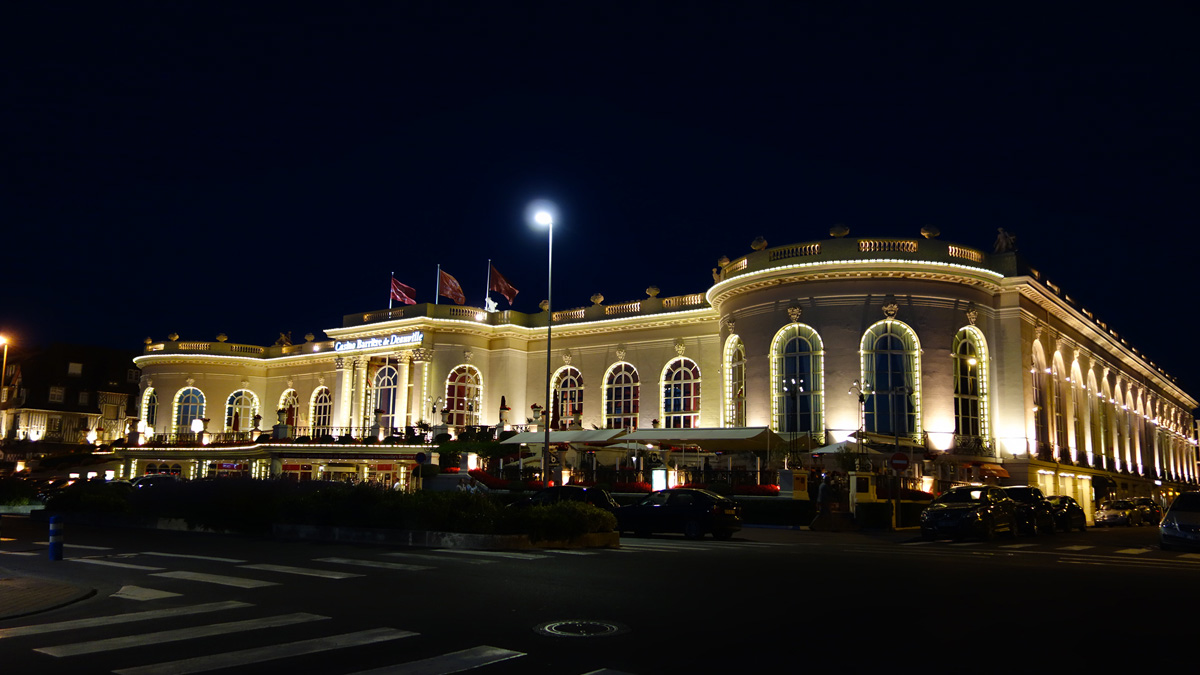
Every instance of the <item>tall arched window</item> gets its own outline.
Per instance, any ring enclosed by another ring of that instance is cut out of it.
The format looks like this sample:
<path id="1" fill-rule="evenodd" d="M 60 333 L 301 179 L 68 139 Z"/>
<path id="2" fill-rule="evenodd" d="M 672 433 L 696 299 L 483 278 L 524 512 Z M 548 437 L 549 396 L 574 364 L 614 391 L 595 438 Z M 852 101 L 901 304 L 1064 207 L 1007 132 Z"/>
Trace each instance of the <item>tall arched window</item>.
<path id="1" fill-rule="evenodd" d="M 312 436 L 317 437 L 332 434 L 332 399 L 329 387 L 321 386 L 314 391 L 311 400 L 311 412 L 310 416 L 312 428 Z"/>
<path id="2" fill-rule="evenodd" d="M 973 326 L 966 326 L 958 331 L 952 343 L 955 376 L 954 389 L 955 433 L 964 445 L 989 438 L 988 377 L 988 358 L 986 342 L 981 331 Z"/>
<path id="3" fill-rule="evenodd" d="M 818 334 L 808 325 L 793 322 L 780 330 L 773 338 L 771 350 L 772 380 L 773 425 L 776 430 L 787 433 L 821 434 L 824 430 L 823 409 L 823 344 Z"/>
<path id="4" fill-rule="evenodd" d="M 726 386 L 727 395 L 726 426 L 733 427 L 746 427 L 746 350 L 743 342 L 738 335 L 730 335 L 726 342 L 725 357 L 727 379 Z"/>
<path id="5" fill-rule="evenodd" d="M 612 366 L 606 376 L 605 385 L 605 428 L 637 430 L 638 424 L 640 388 L 638 371 L 629 363 L 619 362 Z"/>
<path id="6" fill-rule="evenodd" d="M 1080 457 L 1086 456 L 1088 464 L 1092 458 L 1087 450 L 1086 436 L 1087 430 L 1087 416 L 1088 407 L 1084 404 L 1087 397 L 1087 390 L 1084 383 L 1078 361 L 1074 361 L 1071 368 L 1072 375 L 1069 381 L 1071 394 L 1074 435 L 1074 441 L 1072 445 L 1072 461 L 1078 461 Z"/>
<path id="7" fill-rule="evenodd" d="M 474 426 L 480 424 L 482 400 L 482 379 L 480 371 L 473 366 L 463 364 L 454 368 L 447 377 L 444 406 L 449 409 L 448 424 L 456 426 Z"/>
<path id="8" fill-rule="evenodd" d="M 662 399 L 663 428 L 694 428 L 699 426 L 701 384 L 700 369 L 694 361 L 683 356 L 670 361 L 664 369 L 662 379 Z"/>
<path id="9" fill-rule="evenodd" d="M 865 430 L 872 433 L 913 437 L 920 434 L 920 345 L 913 330 L 901 321 L 886 319 L 873 325 L 865 332 L 860 347 L 863 380 L 865 384 L 864 419 Z"/>
<path id="10" fill-rule="evenodd" d="M 299 406 L 298 397 L 295 389 L 287 389 L 280 398 L 279 409 L 284 411 L 282 422 L 287 425 L 292 426 L 298 424 Z"/>
<path id="11" fill-rule="evenodd" d="M 575 415 L 583 415 L 583 405 L 584 387 L 582 375 L 578 369 L 569 366 L 560 369 L 554 378 L 553 394 L 553 417 L 551 421 L 552 428 L 562 429 L 568 427 Z"/>
<path id="12" fill-rule="evenodd" d="M 251 391 L 243 389 L 233 392 L 228 398 L 225 412 L 224 431 L 233 433 L 248 432 L 255 427 L 254 416 L 258 414 L 259 408 L 257 398 Z"/>
<path id="13" fill-rule="evenodd" d="M 1105 375 L 1099 394 L 1097 408 L 1097 416 L 1100 432 L 1100 436 L 1096 451 L 1104 458 L 1104 469 L 1115 469 L 1118 465 L 1115 449 L 1115 437 L 1113 429 L 1114 418 L 1112 412 L 1109 384 Z"/>
<path id="14" fill-rule="evenodd" d="M 1066 400 L 1064 393 L 1064 377 L 1062 363 L 1060 354 L 1056 352 L 1053 357 L 1051 373 L 1052 382 L 1054 427 L 1056 451 L 1061 451 L 1069 446 L 1067 419 Z"/>
<path id="15" fill-rule="evenodd" d="M 1050 444 L 1049 428 L 1049 416 L 1046 378 L 1049 374 L 1049 369 L 1045 364 L 1045 360 L 1039 343 L 1035 342 L 1034 347 L 1033 364 L 1031 368 L 1034 422 L 1034 438 L 1036 446 L 1039 453 Z"/>
<path id="16" fill-rule="evenodd" d="M 396 368 L 390 365 L 385 365 L 376 371 L 373 381 L 373 393 L 372 410 L 367 413 L 365 421 L 368 425 L 373 424 L 373 410 L 381 410 L 380 424 L 382 429 L 392 429 L 398 422 L 395 418 L 399 389 L 399 376 Z"/>
<path id="17" fill-rule="evenodd" d="M 1091 428 L 1088 449 L 1088 458 L 1091 465 L 1098 468 L 1104 468 L 1104 449 L 1107 436 L 1104 426 L 1103 407 L 1103 399 L 1095 378 L 1095 373 L 1089 369 L 1087 394 L 1088 402 L 1088 415 Z"/>
<path id="18" fill-rule="evenodd" d="M 157 420 L 159 402 L 156 390 L 152 387 L 148 387 L 143 393 L 141 409 L 144 424 L 148 433 L 153 433 Z"/>
<path id="19" fill-rule="evenodd" d="M 1110 402 L 1112 409 L 1112 417 L 1114 428 L 1114 445 L 1113 452 L 1115 469 L 1119 471 L 1125 466 L 1127 469 L 1126 450 L 1127 437 L 1125 432 L 1126 420 L 1124 413 L 1124 398 L 1120 382 L 1114 386 L 1114 394 Z"/>
<path id="20" fill-rule="evenodd" d="M 187 433 L 191 431 L 191 425 L 193 420 L 204 417 L 205 397 L 199 389 L 192 387 L 187 387 L 178 392 L 175 399 L 175 412 L 174 416 L 176 433 Z"/>

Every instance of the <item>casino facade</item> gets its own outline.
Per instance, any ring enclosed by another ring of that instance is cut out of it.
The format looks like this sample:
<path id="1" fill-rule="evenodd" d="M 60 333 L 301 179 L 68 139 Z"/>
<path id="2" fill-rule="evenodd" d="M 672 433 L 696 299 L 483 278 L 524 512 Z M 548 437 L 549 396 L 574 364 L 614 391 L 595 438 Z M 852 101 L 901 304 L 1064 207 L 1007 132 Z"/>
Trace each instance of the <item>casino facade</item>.
<path id="1" fill-rule="evenodd" d="M 689 295 L 664 297 L 652 286 L 642 299 L 610 304 L 598 293 L 589 306 L 552 312 L 552 426 L 557 429 L 682 429 L 767 427 L 807 449 L 856 438 L 871 446 L 919 449 L 925 458 L 908 471 L 928 490 L 977 481 L 1039 485 L 1048 494 L 1068 494 L 1087 504 L 1103 496 L 1171 496 L 1197 486 L 1196 400 L 1161 368 L 1039 270 L 1026 264 L 1003 236 L 993 253 L 948 243 L 927 230 L 914 238 L 851 238 L 839 232 L 819 241 L 771 247 L 759 238 L 746 255 L 717 263 L 712 285 Z M 191 476 L 233 474 L 311 479 L 349 476 L 391 482 L 405 478 L 418 448 L 386 441 L 409 426 L 456 431 L 478 425 L 525 428 L 535 422 L 533 406 L 545 406 L 548 312 L 531 314 L 440 304 L 420 304 L 345 316 L 341 327 L 325 330 L 329 339 L 262 346 L 178 339 L 148 342 L 136 362 L 142 372 L 139 412 L 144 434 L 119 454 L 129 475 L 171 469 Z"/>

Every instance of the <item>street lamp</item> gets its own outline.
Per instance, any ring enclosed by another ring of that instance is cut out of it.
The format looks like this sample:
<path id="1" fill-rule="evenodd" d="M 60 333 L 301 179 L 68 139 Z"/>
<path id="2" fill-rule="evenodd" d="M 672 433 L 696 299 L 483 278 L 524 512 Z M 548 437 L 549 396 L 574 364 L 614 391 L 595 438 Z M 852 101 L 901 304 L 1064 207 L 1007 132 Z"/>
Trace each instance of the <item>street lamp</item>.
<path id="1" fill-rule="evenodd" d="M 551 346 L 553 317 L 552 308 L 552 274 L 553 226 L 554 216 L 546 204 L 536 208 L 532 218 L 536 224 L 547 227 L 548 234 L 547 308 L 546 381 L 545 385 L 546 399 L 544 434 L 544 445 L 541 464 L 543 484 L 548 486 L 548 457 L 550 450 L 550 423 L 552 418 L 551 381 L 552 372 L 551 359 Z"/>
<path id="2" fill-rule="evenodd" d="M 804 379 L 790 378 L 783 379 L 782 387 L 784 396 L 791 399 L 795 416 L 795 424 L 792 431 L 790 447 L 791 453 L 795 455 L 796 449 L 796 442 L 800 432 L 800 416 L 799 397 L 803 392 Z M 768 455 L 768 465 L 770 460 Z"/>
<path id="3" fill-rule="evenodd" d="M 5 379 L 7 364 L 8 338 L 0 334 L 0 342 L 3 346 L 3 360 L 1 365 L 0 363 L 0 402 L 7 402 Z"/>
<path id="4" fill-rule="evenodd" d="M 849 387 L 848 394 L 856 395 L 859 403 L 860 414 L 858 419 L 859 423 L 856 430 L 855 435 L 858 442 L 858 446 L 859 456 L 863 454 L 862 439 L 865 422 L 865 400 L 867 391 L 867 387 L 856 378 Z"/>

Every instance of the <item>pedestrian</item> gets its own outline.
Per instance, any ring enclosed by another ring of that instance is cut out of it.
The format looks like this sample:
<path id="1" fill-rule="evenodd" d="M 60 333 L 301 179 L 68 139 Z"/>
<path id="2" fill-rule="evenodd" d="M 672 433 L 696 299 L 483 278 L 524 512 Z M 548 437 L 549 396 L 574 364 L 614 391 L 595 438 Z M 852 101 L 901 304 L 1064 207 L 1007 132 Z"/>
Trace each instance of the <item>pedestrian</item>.
<path id="1" fill-rule="evenodd" d="M 833 498 L 834 487 L 831 482 L 829 474 L 825 474 L 818 488 L 817 495 L 819 511 L 819 515 L 828 516 L 831 511 L 831 505 Z"/>

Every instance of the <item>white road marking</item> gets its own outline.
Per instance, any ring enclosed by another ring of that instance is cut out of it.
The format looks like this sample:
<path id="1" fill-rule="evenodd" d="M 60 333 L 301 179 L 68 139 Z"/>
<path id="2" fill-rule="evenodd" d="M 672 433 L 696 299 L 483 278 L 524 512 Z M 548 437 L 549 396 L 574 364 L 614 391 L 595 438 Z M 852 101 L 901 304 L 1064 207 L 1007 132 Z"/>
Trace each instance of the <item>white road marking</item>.
<path id="1" fill-rule="evenodd" d="M 329 617 L 305 613 L 294 613 L 279 616 L 205 625 L 179 629 L 131 635 L 43 648 L 35 648 L 34 651 L 56 657 L 64 657 L 103 652 L 147 645 L 154 645 L 193 639 L 310 622 L 328 619 Z"/>
<path id="2" fill-rule="evenodd" d="M 1114 552 L 1118 554 L 1131 555 L 1140 555 L 1148 552 L 1150 550 L 1144 548 L 1134 549 L 1119 549 Z"/>
<path id="3" fill-rule="evenodd" d="M 543 554 L 526 553 L 506 551 L 492 551 L 478 550 L 456 549 L 435 549 L 436 552 L 472 556 L 491 557 L 511 559 L 521 559 L 528 560 L 543 559 L 551 556 Z"/>
<path id="4" fill-rule="evenodd" d="M 118 670 L 114 671 L 117 675 L 182 675 L 263 662 L 283 658 L 292 657 L 410 637 L 419 634 L 390 628 L 379 628 L 353 633 L 211 655 Z"/>
<path id="5" fill-rule="evenodd" d="M 1079 551 L 1086 550 L 1094 548 L 1094 546 L 1086 545 L 1075 545 L 1073 546 L 1059 547 L 1055 550 L 1068 551 Z"/>
<path id="6" fill-rule="evenodd" d="M 182 554 L 148 551 L 144 552 L 140 552 L 139 555 L 143 555 L 178 558 L 202 560 L 219 562 L 238 563 L 245 563 L 249 561 L 238 559 L 198 555 Z"/>
<path id="7" fill-rule="evenodd" d="M 1187 553 L 1181 554 L 1176 557 L 1192 560 L 1196 559 L 1200 559 L 1200 554 L 1194 553 Z"/>
<path id="8" fill-rule="evenodd" d="M 597 551 L 572 549 L 553 549 L 546 551 L 550 553 L 566 555 L 581 555 L 579 556 L 595 555 Z"/>
<path id="9" fill-rule="evenodd" d="M 1031 543 L 1021 543 L 1017 544 L 1012 544 L 1002 545 L 998 548 L 1011 549 L 1018 549 L 1032 547 L 1038 545 Z"/>
<path id="10" fill-rule="evenodd" d="M 98 546 L 84 545 L 74 544 L 63 542 L 64 548 L 73 548 L 91 550 L 112 550 L 112 547 Z M 40 542 L 33 542 L 38 545 L 49 545 L 50 542 L 46 541 Z"/>
<path id="11" fill-rule="evenodd" d="M 398 557 L 441 562 L 445 562 L 449 559 L 447 557 L 405 552 L 388 552 L 383 555 Z M 496 560 L 482 559 L 456 558 L 454 562 L 463 564 L 480 565 L 494 564 Z"/>
<path id="12" fill-rule="evenodd" d="M 13 551 L 0 551 L 0 554 L 6 555 L 27 556 L 32 556 L 41 555 L 41 553 L 37 552 Z"/>
<path id="13" fill-rule="evenodd" d="M 165 569 L 166 568 L 140 565 L 118 562 L 110 560 L 91 558 L 71 558 L 71 562 L 85 563 L 104 566 L 151 571 L 156 571 Z"/>
<path id="14" fill-rule="evenodd" d="M 212 612 L 253 606 L 252 604 L 236 601 L 222 601 L 197 605 L 119 614 L 58 622 L 17 627 L 0 630 L 0 638 L 41 634 L 101 626 Z"/>
<path id="15" fill-rule="evenodd" d="M 954 542 L 950 544 L 952 546 L 963 547 L 974 546 L 978 546 L 983 542 L 975 541 L 969 541 L 967 542 Z"/>
<path id="16" fill-rule="evenodd" d="M 935 542 L 931 540 L 922 540 L 920 541 L 916 541 L 904 542 L 900 545 L 905 546 L 920 546 L 929 545 Z"/>
<path id="17" fill-rule="evenodd" d="M 135 586 L 123 586 L 119 591 L 111 595 L 110 597 L 140 601 L 145 601 L 180 596 L 180 594 Z"/>
<path id="18" fill-rule="evenodd" d="M 270 571 L 292 574 L 325 578 L 340 579 L 359 577 L 364 575 L 354 573 L 342 572 L 331 570 L 326 570 L 267 564 L 253 564 L 249 565 L 241 565 L 240 568 Z"/>
<path id="19" fill-rule="evenodd" d="M 179 579 L 230 586 L 241 588 L 253 588 L 277 585 L 277 583 L 252 579 L 185 571 L 174 571 L 151 574 L 151 576 Z"/>
<path id="20" fill-rule="evenodd" d="M 316 562 L 322 562 L 352 565 L 394 570 L 409 571 L 420 571 L 432 569 L 432 567 L 369 560 L 332 557 L 328 558 L 315 559 Z"/>
<path id="21" fill-rule="evenodd" d="M 460 672 L 523 656 L 525 653 L 488 646 L 482 646 L 406 663 L 393 665 L 356 673 L 353 675 L 443 675 Z"/>

